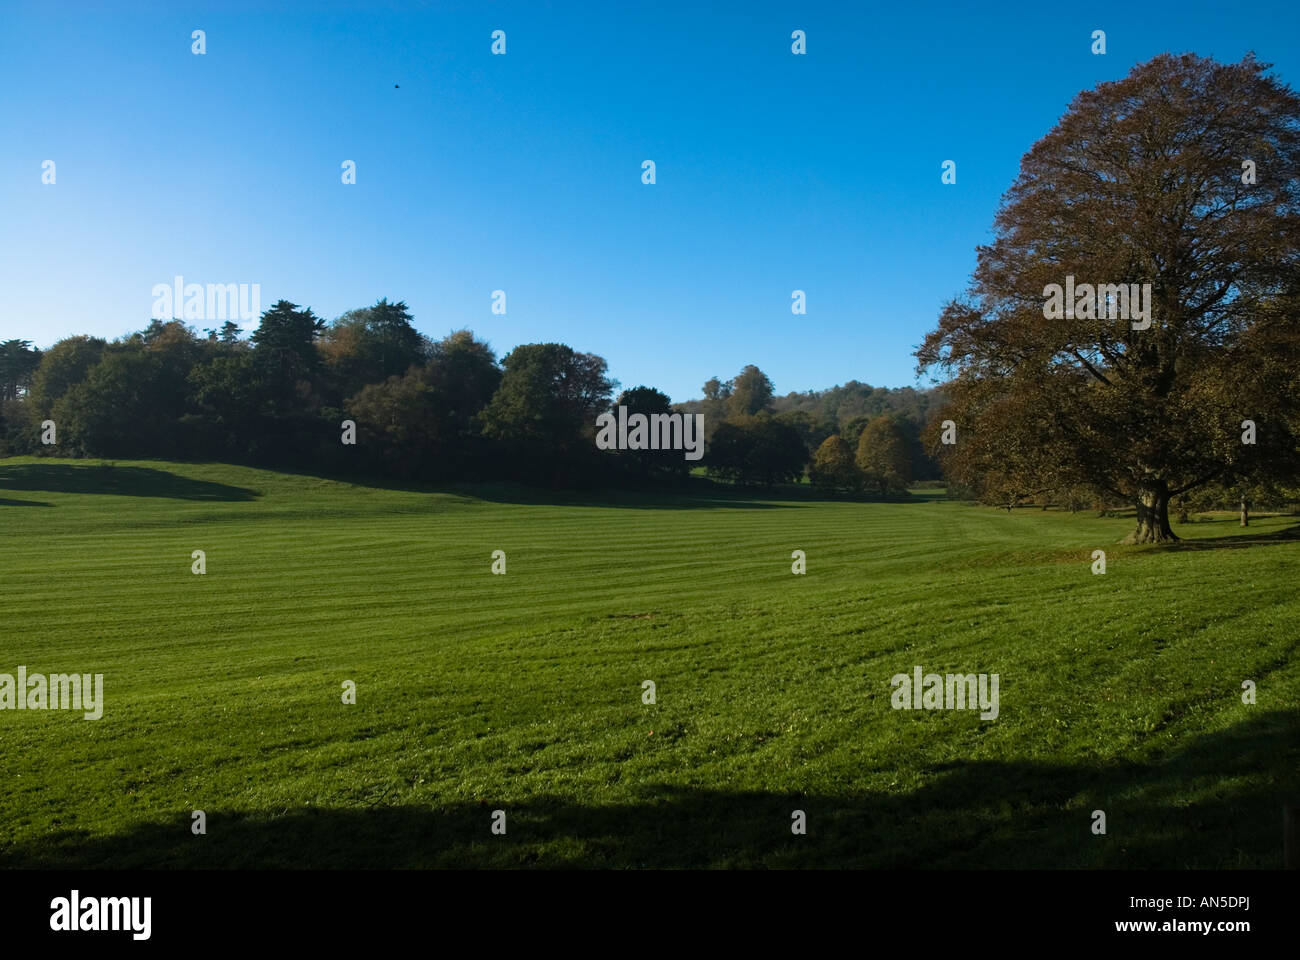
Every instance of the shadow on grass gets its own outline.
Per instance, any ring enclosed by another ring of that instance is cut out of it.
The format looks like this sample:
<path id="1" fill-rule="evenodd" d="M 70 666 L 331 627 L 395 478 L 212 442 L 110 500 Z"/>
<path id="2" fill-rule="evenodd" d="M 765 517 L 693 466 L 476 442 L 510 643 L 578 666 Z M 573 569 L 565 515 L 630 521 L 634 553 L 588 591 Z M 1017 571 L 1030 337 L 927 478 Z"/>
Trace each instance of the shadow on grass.
<path id="1" fill-rule="evenodd" d="M 0 845 L 0 868 L 423 868 L 506 867 L 629 868 L 657 867 L 1074 868 L 1279 868 L 1282 864 L 1282 804 L 1295 800 L 1300 781 L 1300 710 L 1258 713 L 1229 729 L 1196 737 L 1185 748 L 1152 761 L 1090 765 L 992 761 L 958 762 L 924 769 L 925 784 L 912 792 L 824 795 L 647 785 L 629 802 L 600 806 L 551 795 L 505 804 L 490 798 L 427 806 L 389 804 L 331 809 L 304 807 L 246 813 L 207 807 L 207 835 L 192 836 L 190 810 L 179 810 L 107 838 L 63 829 Z M 807 836 L 792 835 L 791 816 L 796 809 L 807 812 Z M 506 810 L 507 835 L 491 835 L 492 810 Z M 1093 810 L 1106 811 L 1107 835 L 1092 835 Z"/>
<path id="2" fill-rule="evenodd" d="M 38 491 L 83 494 L 106 494 L 124 496 L 218 502 L 253 501 L 259 496 L 256 491 L 215 482 L 188 478 L 164 470 L 137 466 L 107 466 L 95 464 L 40 463 L 6 464 L 0 461 L 0 490 Z M 0 501 L 19 504 L 23 501 Z"/>
<path id="3" fill-rule="evenodd" d="M 1262 545 L 1291 543 L 1300 541 L 1300 523 L 1264 534 L 1250 532 L 1248 528 L 1238 534 L 1190 539 L 1183 539 L 1172 543 L 1156 545 L 1156 549 L 1167 551 L 1188 551 L 1226 549 L 1237 549 Z"/>
<path id="4" fill-rule="evenodd" d="M 676 486 L 660 486 L 562 489 L 530 486 L 515 482 L 495 480 L 465 481 L 422 481 L 358 475 L 324 473 L 299 470 L 280 470 L 281 473 L 331 481 L 358 487 L 421 494 L 447 495 L 492 503 L 520 505 L 617 508 L 654 510 L 723 509 L 786 509 L 795 505 L 783 501 L 790 499 L 780 491 L 742 490 L 699 480 Z"/>
<path id="5" fill-rule="evenodd" d="M 730 509 L 751 510 L 789 509 L 798 505 L 783 502 L 786 498 L 777 493 L 767 493 L 690 485 L 684 487 L 642 490 L 613 489 L 598 491 L 564 491 L 537 489 L 509 483 L 491 482 L 475 484 L 457 484 L 439 489 L 448 492 L 455 492 L 487 502 L 520 505 L 552 505 L 650 510 Z"/>
<path id="6" fill-rule="evenodd" d="M 895 495 L 883 498 L 849 497 L 823 493 L 805 485 L 778 485 L 770 489 L 743 487 L 696 478 L 679 485 L 612 487 L 601 489 L 555 489 L 502 481 L 427 483 L 345 475 L 303 474 L 363 487 L 407 492 L 449 494 L 488 502 L 505 504 L 677 510 L 700 509 L 790 509 L 813 503 L 830 502 L 867 504 L 878 503 L 924 503 L 942 499 L 938 497 Z"/>
<path id="7" fill-rule="evenodd" d="M 13 506 L 40 507 L 52 507 L 53 505 L 49 503 L 40 501 L 33 501 L 10 499 L 0 497 L 0 507 Z"/>
<path id="8" fill-rule="evenodd" d="M 650 510 L 729 509 L 764 510 L 796 508 L 805 503 L 832 502 L 868 504 L 879 503 L 930 503 L 947 498 L 940 492 L 929 491 L 880 497 L 827 494 L 806 484 L 781 484 L 769 489 L 736 486 L 696 476 L 680 483 L 558 489 L 505 481 L 425 481 L 358 474 L 334 473 L 302 468 L 231 463 L 290 476 L 325 480 L 358 487 L 422 494 L 442 494 L 495 503 L 522 505 L 620 508 Z M 6 463 L 0 459 L 0 489 L 148 497 L 205 501 L 250 501 L 260 498 L 258 491 L 210 481 L 191 479 L 167 471 L 167 461 L 160 461 L 161 469 L 136 466 L 106 466 L 89 461 L 82 463 Z M 201 467 L 205 462 L 178 461 Z M 10 505 L 22 505 L 24 501 L 9 501 Z"/>

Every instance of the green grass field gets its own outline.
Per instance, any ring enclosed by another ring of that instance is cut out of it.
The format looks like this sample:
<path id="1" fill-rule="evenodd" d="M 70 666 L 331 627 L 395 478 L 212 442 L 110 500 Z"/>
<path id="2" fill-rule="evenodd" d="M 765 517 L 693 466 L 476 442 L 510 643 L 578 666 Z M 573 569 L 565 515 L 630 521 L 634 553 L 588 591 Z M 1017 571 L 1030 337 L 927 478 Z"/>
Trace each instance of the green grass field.
<path id="1" fill-rule="evenodd" d="M 1132 521 L 1025 508 L 1011 513 L 950 502 L 927 490 L 908 503 L 821 502 L 797 491 L 768 498 L 710 488 L 679 495 L 552 495 L 505 486 L 428 490 L 378 487 L 222 465 L 0 459 L 0 673 L 104 673 L 106 705 L 98 722 L 73 711 L 0 711 L 0 867 L 580 866 L 585 867 L 1281 867 L 1281 804 L 1300 801 L 1300 634 L 1295 517 L 1260 517 L 1245 531 L 1229 516 L 1175 527 L 1186 542 L 1166 548 L 1116 546 Z M 918 665 L 928 672 L 999 673 L 1001 713 L 891 710 L 891 676 Z M 791 575 L 794 549 L 807 551 L 807 575 Z M 794 809 L 807 812 L 808 835 L 791 834 Z M 192 550 L 206 551 L 207 575 L 191 574 Z M 1092 574 L 1090 552 L 1106 549 L 1108 571 Z M 506 551 L 507 575 L 490 573 L 492 551 Z M 191 833 L 191 811 L 206 811 L 207 835 Z M 1092 835 L 1092 810 L 1106 811 L 1107 835 Z M 506 810 L 507 835 L 489 832 L 495 809 Z M 1242 704 L 1244 679 L 1257 683 L 1257 704 Z M 657 703 L 642 704 L 645 679 L 656 682 Z M 345 680 L 356 682 L 357 704 L 341 702 Z"/>

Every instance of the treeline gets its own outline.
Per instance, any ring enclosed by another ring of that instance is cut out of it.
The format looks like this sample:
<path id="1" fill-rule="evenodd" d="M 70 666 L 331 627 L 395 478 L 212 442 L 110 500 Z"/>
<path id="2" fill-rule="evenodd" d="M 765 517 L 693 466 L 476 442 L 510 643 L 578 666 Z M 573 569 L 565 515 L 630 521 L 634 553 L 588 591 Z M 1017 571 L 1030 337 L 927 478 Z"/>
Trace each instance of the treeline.
<path id="1" fill-rule="evenodd" d="M 930 391 L 884 391 L 854 382 L 828 391 L 775 397 L 768 377 L 751 365 L 730 381 L 708 380 L 702 400 L 674 405 L 665 393 L 647 385 L 618 393 L 604 358 L 557 343 L 519 345 L 499 361 L 489 345 L 461 329 L 436 342 L 417 333 L 406 303 L 383 300 L 327 323 L 305 307 L 282 300 L 263 313 L 259 325 L 246 341 L 234 321 L 201 333 L 179 321 L 154 320 L 142 331 L 111 341 L 88 336 L 69 337 L 42 351 L 19 339 L 0 343 L 0 456 L 34 454 L 106 458 L 214 460 L 428 480 L 507 479 L 552 486 L 680 482 L 695 464 L 679 450 L 598 450 L 595 441 L 597 416 L 624 405 L 631 414 L 703 413 L 707 437 L 703 464 L 710 476 L 740 484 L 768 486 L 804 478 L 814 452 L 833 436 L 867 457 L 906 459 L 901 475 L 922 480 L 940 475 L 918 440 L 933 402 Z M 868 425 L 884 416 L 892 426 L 886 450 L 874 450 Z M 355 424 L 355 444 L 347 443 L 346 420 Z M 55 444 L 41 442 L 52 420 Z"/>
<path id="2" fill-rule="evenodd" d="M 938 463 L 930 455 L 921 438 L 942 399 L 942 388 L 920 391 L 909 388 L 877 388 L 855 381 L 825 390 L 775 396 L 772 383 L 760 369 L 749 364 L 731 381 L 712 378 L 703 385 L 703 399 L 678 405 L 681 409 L 703 413 L 710 440 L 710 472 L 723 478 L 761 484 L 803 475 L 813 456 L 829 438 L 839 437 L 850 450 L 857 452 L 869 424 L 882 420 L 872 435 L 890 434 L 890 451 L 870 452 L 869 459 L 899 459 L 894 438 L 902 445 L 904 463 L 893 474 L 911 480 L 937 480 L 943 477 Z M 858 491 L 878 487 L 878 471 L 852 484 L 827 483 L 823 474 L 822 486 Z M 746 451 L 771 450 L 779 455 L 758 458 L 768 469 L 764 470 Z M 804 450 L 802 466 L 793 467 L 799 446 Z M 809 469 L 810 479 L 818 480 Z"/>

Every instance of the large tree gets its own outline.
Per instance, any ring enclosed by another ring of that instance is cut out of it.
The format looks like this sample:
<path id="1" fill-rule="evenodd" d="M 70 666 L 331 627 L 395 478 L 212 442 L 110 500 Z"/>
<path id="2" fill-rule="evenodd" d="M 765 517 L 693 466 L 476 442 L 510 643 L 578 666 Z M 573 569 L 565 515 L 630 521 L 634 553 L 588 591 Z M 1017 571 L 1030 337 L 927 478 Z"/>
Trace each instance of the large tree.
<path id="1" fill-rule="evenodd" d="M 732 383 L 731 389 L 727 399 L 727 409 L 730 417 L 738 417 L 756 415 L 771 408 L 774 392 L 773 386 L 770 380 L 757 366 L 751 364 L 745 366 Z"/>
<path id="2" fill-rule="evenodd" d="M 411 313 L 404 302 L 389 303 L 385 297 L 372 306 L 348 311 L 322 331 L 319 347 L 328 373 L 332 395 L 336 402 L 353 395 L 367 385 L 381 383 L 391 376 L 403 376 L 413 365 L 421 365 L 428 359 L 428 342 L 413 328 Z"/>
<path id="3" fill-rule="evenodd" d="M 271 403 L 265 396 L 267 387 L 255 371 L 252 351 L 245 347 L 213 358 L 209 362 L 195 366 L 189 376 L 191 401 L 198 411 L 191 424 L 201 441 L 205 454 L 210 457 L 247 456 L 258 452 L 262 434 L 263 410 Z"/>
<path id="4" fill-rule="evenodd" d="M 105 347 L 100 360 L 86 371 L 85 376 L 54 403 L 52 415 L 61 429 L 61 448 L 93 456 L 148 457 L 184 457 L 191 453 L 185 442 L 189 426 L 190 372 L 203 355 L 204 343 L 182 321 L 154 321 L 143 331 L 128 335 Z"/>
<path id="5" fill-rule="evenodd" d="M 720 425 L 708 447 L 705 463 L 709 475 L 743 485 L 760 485 L 771 489 L 776 483 L 797 482 L 803 475 L 810 455 L 796 428 L 765 411 L 753 416 L 744 415 L 729 419 Z"/>
<path id="6" fill-rule="evenodd" d="M 87 373 L 102 357 L 106 344 L 103 339 L 81 335 L 65 338 L 44 352 L 37 370 L 33 375 L 28 397 L 32 419 L 37 422 L 51 414 L 54 403 L 85 378 Z"/>
<path id="7" fill-rule="evenodd" d="M 269 396 L 273 399 L 276 413 L 291 413 L 304 406 L 317 383 L 321 362 L 316 342 L 325 327 L 324 322 L 315 316 L 311 308 L 302 308 L 285 300 L 280 300 L 262 314 L 259 326 L 251 338 L 256 350 L 253 355 L 254 370 L 266 381 Z"/>
<path id="8" fill-rule="evenodd" d="M 382 383 L 368 385 L 347 401 L 346 409 L 356 420 L 360 432 L 359 447 L 380 464 L 387 463 L 406 475 L 441 477 L 462 475 L 483 461 L 485 441 L 476 419 L 498 387 L 502 375 L 491 348 L 467 330 L 459 330 L 432 346 L 428 364 L 411 367 L 401 376 L 392 376 Z"/>
<path id="9" fill-rule="evenodd" d="M 481 415 L 484 435 L 499 443 L 510 464 L 511 474 L 534 479 L 547 478 L 553 483 L 581 477 L 595 459 L 596 417 L 607 409 L 615 384 L 607 375 L 607 362 L 597 355 L 579 352 L 561 343 L 518 345 L 502 362 L 504 369 L 500 384 Z"/>
<path id="10" fill-rule="evenodd" d="M 905 491 L 911 478 L 911 458 L 907 438 L 897 418 L 887 415 L 882 415 L 869 421 L 859 436 L 855 461 L 866 483 L 876 488 L 881 495 L 894 491 Z"/>
<path id="11" fill-rule="evenodd" d="M 184 456 L 178 445 L 188 385 L 186 368 L 168 363 L 164 355 L 128 344 L 113 344 L 89 373 L 54 404 L 53 416 L 60 427 L 62 448 L 91 456 L 140 458 L 152 456 L 167 457 Z"/>
<path id="12" fill-rule="evenodd" d="M 814 487 L 832 492 L 841 490 L 855 492 L 862 486 L 863 477 L 856 465 L 853 453 L 848 444 L 842 437 L 837 434 L 827 437 L 817 449 L 808 471 L 809 479 Z"/>
<path id="13" fill-rule="evenodd" d="M 686 461 L 681 449 L 643 449 L 623 451 L 620 455 L 622 459 L 631 465 L 631 471 L 643 478 L 659 473 L 685 475 L 689 474 L 690 461 Z M 656 415 L 669 415 L 673 413 L 671 400 L 665 393 L 653 387 L 642 385 L 622 392 L 612 405 L 611 414 L 617 417 L 619 406 L 625 407 L 628 419 L 637 413 L 649 419 Z"/>
<path id="14" fill-rule="evenodd" d="M 1251 56 L 1229 66 L 1191 55 L 1161 56 L 1134 68 L 1126 78 L 1079 94 L 1056 126 L 1030 150 L 995 219 L 995 241 L 978 249 L 978 263 L 968 295 L 950 303 L 917 352 L 919 370 L 937 366 L 952 375 L 949 406 L 932 424 L 953 420 L 957 444 L 946 448 L 962 482 L 983 482 L 978 472 L 992 463 L 1018 488 L 1060 489 L 1078 484 L 1136 504 L 1137 525 L 1128 542 L 1175 540 L 1168 518 L 1169 499 L 1206 483 L 1294 469 L 1300 345 L 1300 100 Z M 1149 319 L 1131 303 L 1126 317 L 1118 285 L 1150 284 Z M 1069 283 L 1088 284 L 1101 309 L 1088 309 L 1084 287 L 1060 314 L 1048 300 Z M 1255 444 L 1243 443 L 1245 420 L 1255 422 Z"/>

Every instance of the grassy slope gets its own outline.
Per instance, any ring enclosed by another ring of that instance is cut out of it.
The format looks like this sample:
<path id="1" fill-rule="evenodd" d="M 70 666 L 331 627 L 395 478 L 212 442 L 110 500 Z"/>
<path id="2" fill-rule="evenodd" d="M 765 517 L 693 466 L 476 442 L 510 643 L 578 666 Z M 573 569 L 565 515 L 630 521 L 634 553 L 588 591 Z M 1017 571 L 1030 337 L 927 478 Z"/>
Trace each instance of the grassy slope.
<path id="1" fill-rule="evenodd" d="M 373 866 L 547 865 L 618 866 L 1280 866 L 1280 803 L 1300 799 L 1300 609 L 1293 575 L 1300 544 L 1275 535 L 1294 521 L 1267 517 L 1243 532 L 1227 519 L 1178 529 L 1207 549 L 1119 548 L 1129 521 L 1029 510 L 1009 513 L 938 501 L 869 504 L 744 498 L 623 496 L 604 504 L 497 488 L 437 493 L 384 489 L 221 465 L 119 464 L 110 472 L 74 461 L 0 460 L 0 672 L 104 672 L 108 705 L 97 723 L 70 712 L 0 712 L 0 865 Z M 889 677 L 918 663 L 928 671 L 1001 674 L 1001 715 L 891 710 Z M 791 836 L 790 810 L 807 810 L 809 835 Z M 507 810 L 508 836 L 489 834 L 490 811 Z M 208 836 L 190 835 L 190 810 L 207 811 Z M 1106 810 L 1108 836 L 1090 835 L 1090 812 Z M 508 552 L 507 576 L 489 574 L 492 550 Z M 1108 574 L 1091 575 L 1089 553 L 1107 550 Z M 793 549 L 808 552 L 807 576 L 790 574 Z M 190 574 L 192 550 L 207 551 L 207 576 Z M 340 703 L 341 681 L 357 681 L 358 705 Z M 1258 705 L 1241 704 L 1244 678 L 1259 684 Z M 657 682 L 658 704 L 641 704 L 642 680 Z M 1245 550 L 1215 539 L 1241 534 L 1260 542 Z"/>

